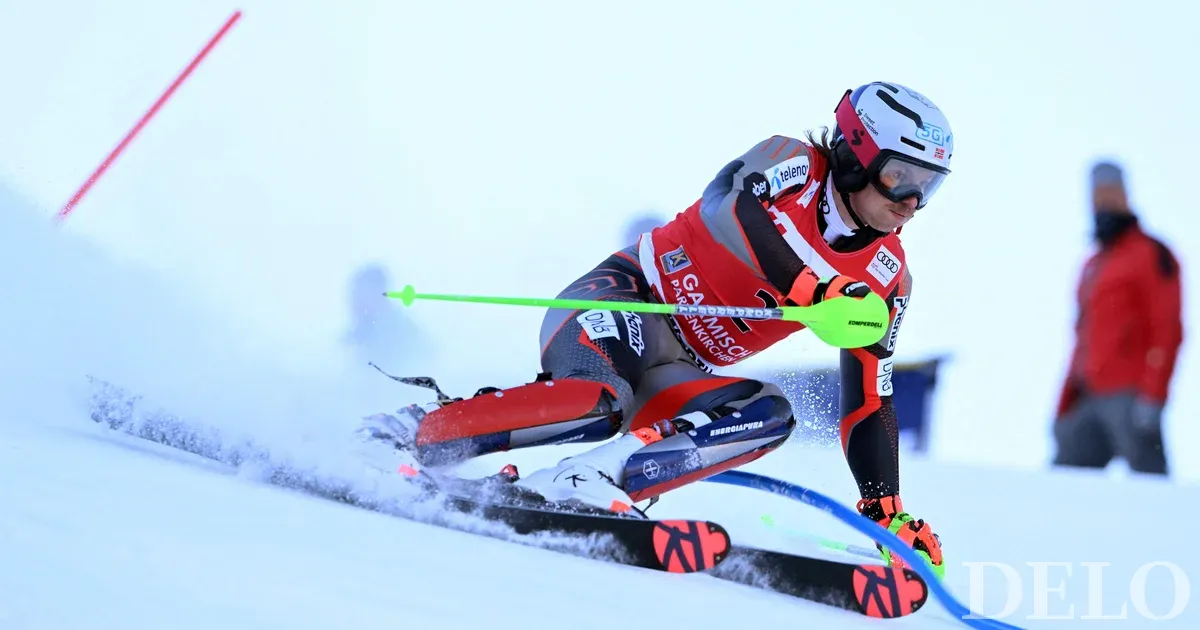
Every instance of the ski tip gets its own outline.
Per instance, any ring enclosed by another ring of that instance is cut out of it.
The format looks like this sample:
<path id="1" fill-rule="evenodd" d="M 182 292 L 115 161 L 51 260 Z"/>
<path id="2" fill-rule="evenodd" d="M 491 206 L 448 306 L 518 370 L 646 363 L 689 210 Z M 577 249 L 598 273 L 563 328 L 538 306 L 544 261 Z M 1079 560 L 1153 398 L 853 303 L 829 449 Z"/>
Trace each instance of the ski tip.
<path id="1" fill-rule="evenodd" d="M 864 564 L 856 567 L 853 578 L 855 598 L 862 613 L 867 616 L 879 618 L 893 618 L 905 616 L 917 611 L 924 605 L 928 597 L 928 586 L 922 577 L 911 569 L 872 564 Z"/>
<path id="2" fill-rule="evenodd" d="M 674 573 L 689 573 L 707 570 L 714 567 L 726 558 L 731 548 L 731 542 L 728 532 L 720 525 L 711 521 L 689 520 L 667 520 L 656 523 L 653 535 L 653 542 L 656 555 L 664 570 Z"/>

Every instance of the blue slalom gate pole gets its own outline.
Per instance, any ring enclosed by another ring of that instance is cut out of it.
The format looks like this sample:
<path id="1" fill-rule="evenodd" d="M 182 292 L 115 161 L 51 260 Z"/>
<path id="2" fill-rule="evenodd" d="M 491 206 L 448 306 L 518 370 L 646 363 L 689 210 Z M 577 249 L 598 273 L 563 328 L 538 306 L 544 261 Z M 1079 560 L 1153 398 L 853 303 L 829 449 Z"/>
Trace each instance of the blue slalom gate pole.
<path id="1" fill-rule="evenodd" d="M 923 578 L 940 603 L 950 614 L 970 627 L 988 629 L 1020 630 L 1019 627 L 997 620 L 976 615 L 954 597 L 943 585 L 924 560 L 899 538 L 876 523 L 827 496 L 799 485 L 765 476 L 736 470 L 729 470 L 710 477 L 706 481 L 761 490 L 795 500 L 827 512 L 900 556 L 908 566 Z"/>

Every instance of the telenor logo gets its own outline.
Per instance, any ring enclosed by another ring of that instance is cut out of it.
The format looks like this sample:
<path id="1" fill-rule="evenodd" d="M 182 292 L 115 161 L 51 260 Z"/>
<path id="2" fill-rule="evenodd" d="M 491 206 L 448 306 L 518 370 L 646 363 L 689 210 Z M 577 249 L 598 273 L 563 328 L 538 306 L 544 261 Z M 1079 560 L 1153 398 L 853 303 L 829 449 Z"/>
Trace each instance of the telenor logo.
<path id="1" fill-rule="evenodd" d="M 771 195 L 777 195 L 785 189 L 805 184 L 808 180 L 810 164 L 808 155 L 801 155 L 789 159 L 769 169 L 766 175 L 771 184 Z"/>

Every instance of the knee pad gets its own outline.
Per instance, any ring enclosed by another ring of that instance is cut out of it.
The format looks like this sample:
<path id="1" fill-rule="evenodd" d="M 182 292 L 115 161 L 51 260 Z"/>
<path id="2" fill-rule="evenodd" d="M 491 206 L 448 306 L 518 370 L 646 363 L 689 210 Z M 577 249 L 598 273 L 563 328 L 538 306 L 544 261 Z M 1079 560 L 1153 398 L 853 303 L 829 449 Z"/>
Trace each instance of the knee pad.
<path id="1" fill-rule="evenodd" d="M 531 446 L 604 440 L 615 435 L 621 424 L 621 414 L 614 409 L 612 391 L 603 384 L 580 379 L 566 378 L 559 380 L 541 380 L 508 389 L 483 388 L 474 396 L 431 411 L 422 418 L 416 434 L 417 458 L 426 465 L 446 465 L 484 454 Z"/>
<path id="2" fill-rule="evenodd" d="M 706 424 L 695 425 L 680 433 L 645 447 L 632 455 L 626 464 L 624 489 L 634 501 L 649 499 L 670 490 L 745 464 L 760 458 L 786 441 L 795 427 L 795 421 L 790 404 L 783 396 L 768 395 L 759 398 L 739 409 Z"/>

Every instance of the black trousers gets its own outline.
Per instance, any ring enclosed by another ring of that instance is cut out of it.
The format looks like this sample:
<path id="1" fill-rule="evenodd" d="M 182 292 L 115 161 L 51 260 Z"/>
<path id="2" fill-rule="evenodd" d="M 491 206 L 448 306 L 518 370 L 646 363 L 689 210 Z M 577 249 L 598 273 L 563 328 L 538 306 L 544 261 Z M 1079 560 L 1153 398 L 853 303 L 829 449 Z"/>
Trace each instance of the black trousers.
<path id="1" fill-rule="evenodd" d="M 1133 471 L 1166 475 L 1168 471 L 1164 449 L 1160 414 L 1147 415 L 1138 411 L 1134 393 L 1119 393 L 1106 395 L 1086 395 L 1068 412 L 1055 422 L 1054 430 L 1057 452 L 1053 461 L 1055 466 L 1094 468 L 1104 468 L 1115 456 L 1124 459 Z"/>

